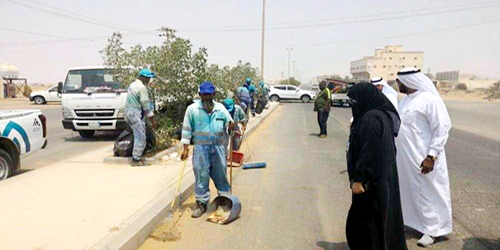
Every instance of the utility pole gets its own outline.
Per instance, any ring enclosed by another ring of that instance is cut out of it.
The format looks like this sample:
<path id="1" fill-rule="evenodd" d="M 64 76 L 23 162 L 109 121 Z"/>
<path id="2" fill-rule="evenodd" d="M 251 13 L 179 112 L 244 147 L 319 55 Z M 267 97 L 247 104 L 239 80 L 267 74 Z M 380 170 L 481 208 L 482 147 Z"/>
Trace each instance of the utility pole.
<path id="1" fill-rule="evenodd" d="M 290 52 L 294 49 L 292 48 L 285 48 L 288 52 L 288 83 L 290 86 Z"/>
<path id="2" fill-rule="evenodd" d="M 295 76 L 296 70 L 296 65 L 295 65 L 297 61 L 292 61 L 293 66 L 292 67 L 292 78 L 296 79 L 295 78 L 296 74 Z"/>
<path id="3" fill-rule="evenodd" d="M 261 45 L 261 77 L 263 81 L 264 79 L 264 51 L 265 39 L 264 41 L 265 33 L 265 0 L 263 0 L 262 18 L 262 28 Z"/>

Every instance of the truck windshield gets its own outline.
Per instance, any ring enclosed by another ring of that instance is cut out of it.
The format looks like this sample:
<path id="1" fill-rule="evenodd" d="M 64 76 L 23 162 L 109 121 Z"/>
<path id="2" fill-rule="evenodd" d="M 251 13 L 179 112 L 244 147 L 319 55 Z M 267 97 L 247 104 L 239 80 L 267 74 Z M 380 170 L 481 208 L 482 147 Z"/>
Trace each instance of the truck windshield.
<path id="1" fill-rule="evenodd" d="M 120 83 L 116 80 L 117 78 L 112 69 L 93 69 L 91 70 L 71 70 L 68 74 L 64 84 L 63 93 L 98 93 L 121 92 L 125 92 L 126 90 L 119 88 L 121 87 Z"/>

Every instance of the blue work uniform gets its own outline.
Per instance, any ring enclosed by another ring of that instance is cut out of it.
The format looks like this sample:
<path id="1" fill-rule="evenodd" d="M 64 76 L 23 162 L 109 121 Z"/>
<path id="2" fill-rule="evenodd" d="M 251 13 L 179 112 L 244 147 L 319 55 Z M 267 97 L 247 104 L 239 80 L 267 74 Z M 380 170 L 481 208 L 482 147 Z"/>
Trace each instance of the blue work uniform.
<path id="1" fill-rule="evenodd" d="M 245 86 L 242 86 L 237 89 L 237 97 L 240 101 L 240 105 L 246 113 L 247 112 L 249 107 L 250 107 L 251 101 L 251 97 L 249 91 Z"/>
<path id="2" fill-rule="evenodd" d="M 181 142 L 188 145 L 192 139 L 194 143 L 193 167 L 195 178 L 195 196 L 197 201 L 207 204 L 210 199 L 209 181 L 211 177 L 217 189 L 219 195 L 229 194 L 230 188 L 226 173 L 227 161 L 226 163 L 227 153 L 224 144 L 224 138 L 228 125 L 233 122 L 229 113 L 221 103 L 215 102 L 214 108 L 212 113 L 208 114 L 203 107 L 201 100 L 197 100 L 187 108 L 184 119 L 182 131 L 182 137 Z"/>
<path id="3" fill-rule="evenodd" d="M 145 116 L 150 117 L 154 116 L 149 98 L 147 89 L 145 85 L 138 79 L 129 86 L 128 91 L 125 108 L 125 120 L 132 130 L 134 137 L 134 144 L 133 149 L 132 156 L 134 160 L 140 160 L 143 154 L 144 150 L 146 146 L 146 126 L 144 118 Z"/>
<path id="4" fill-rule="evenodd" d="M 245 127 L 248 122 L 248 118 L 245 113 L 243 109 L 238 105 L 234 104 L 234 108 L 233 108 L 232 112 L 229 112 L 235 123 L 240 123 L 244 125 Z M 242 133 L 241 135 L 240 126 L 236 127 L 234 131 L 235 133 L 233 137 L 233 150 L 239 150 L 242 138 Z M 225 148 L 228 148 L 229 142 L 229 134 L 225 134 L 224 144 Z"/>
<path id="5" fill-rule="evenodd" d="M 255 115 L 255 106 L 256 86 L 252 83 L 247 86 L 250 96 L 250 109 L 253 115 L 254 113 Z"/>

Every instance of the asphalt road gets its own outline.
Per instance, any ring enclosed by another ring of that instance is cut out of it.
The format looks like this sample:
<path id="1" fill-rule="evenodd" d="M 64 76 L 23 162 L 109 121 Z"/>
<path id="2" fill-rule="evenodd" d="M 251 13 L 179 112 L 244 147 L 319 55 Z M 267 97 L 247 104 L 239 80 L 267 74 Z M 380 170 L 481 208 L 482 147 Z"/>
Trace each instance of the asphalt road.
<path id="1" fill-rule="evenodd" d="M 55 163 L 93 150 L 107 146 L 112 145 L 116 136 L 113 132 L 100 132 L 90 139 L 84 139 L 80 137 L 78 133 L 70 130 L 65 130 L 62 125 L 62 110 L 59 103 L 50 103 L 46 105 L 39 105 L 31 104 L 26 101 L 15 101 L 5 102 L 5 101 L 0 104 L 0 109 L 6 109 L 10 110 L 19 109 L 40 109 L 47 118 L 48 138 L 48 146 L 44 149 L 33 153 L 25 157 L 21 160 L 21 170 L 19 174 Z"/>
<path id="2" fill-rule="evenodd" d="M 181 239 L 174 242 L 160 242 L 149 238 L 140 249 L 144 250 L 161 249 L 348 249 L 345 237 L 345 223 L 351 199 L 345 160 L 345 148 L 348 135 L 348 123 L 351 116 L 349 108 L 333 108 L 328 123 L 328 137 L 322 140 L 314 136 L 319 130 L 311 104 L 284 103 L 248 138 L 248 145 L 243 144 L 243 149 L 249 162 L 250 148 L 256 161 L 267 161 L 267 169 L 236 170 L 234 181 L 234 193 L 241 200 L 243 208 L 239 219 L 228 225 L 219 225 L 206 222 L 206 216 L 199 219 L 190 218 L 194 198 L 189 199 L 176 214 L 177 227 L 181 233 Z M 451 183 L 454 223 L 454 233 L 436 243 L 430 249 L 500 249 L 500 167 L 500 141 L 495 138 L 500 129 L 497 119 L 490 119 L 490 115 L 497 117 L 500 103 L 495 103 L 484 112 L 473 113 L 477 117 L 472 117 L 466 112 L 461 113 L 462 103 L 446 103 L 453 122 L 457 124 L 471 124 L 452 129 L 446 148 Z M 420 236 L 412 230 L 406 232 L 409 249 L 418 249 L 416 242 Z M 493 128 L 490 135 L 483 132 L 482 128 Z M 212 196 L 216 194 L 212 185 Z"/>

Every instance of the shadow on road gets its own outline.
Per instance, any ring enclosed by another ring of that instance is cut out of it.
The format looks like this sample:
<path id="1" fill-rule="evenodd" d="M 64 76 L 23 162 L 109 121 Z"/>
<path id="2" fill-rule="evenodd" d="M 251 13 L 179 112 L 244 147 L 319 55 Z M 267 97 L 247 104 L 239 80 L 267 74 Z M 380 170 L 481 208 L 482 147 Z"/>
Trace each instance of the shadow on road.
<path id="1" fill-rule="evenodd" d="M 318 246 L 324 249 L 325 250 L 349 250 L 349 248 L 347 242 L 335 243 L 323 241 L 319 241 L 315 244 Z"/>
<path id="2" fill-rule="evenodd" d="M 111 141 L 115 141 L 119 134 L 118 132 L 102 132 L 97 134 L 90 138 L 82 138 L 82 137 L 78 135 L 71 137 L 63 137 L 64 141 L 69 142 L 88 142 Z"/>
<path id="3" fill-rule="evenodd" d="M 478 246 L 484 246 L 488 248 L 489 249 L 500 249 L 500 238 L 496 239 L 476 238 L 469 238 L 464 241 L 464 246 L 463 244 L 462 250 L 465 250 L 482 249 Z"/>
<path id="4" fill-rule="evenodd" d="M 15 172 L 15 173 L 8 177 L 8 178 L 12 178 L 12 177 L 20 175 L 31 171 L 35 169 L 19 169 L 19 170 Z"/>
<path id="5" fill-rule="evenodd" d="M 337 108 L 350 109 L 351 107 L 344 105 L 332 105 L 332 108 Z"/>
<path id="6" fill-rule="evenodd" d="M 298 100 L 280 100 L 279 103 L 282 104 L 286 104 L 284 103 L 291 104 L 313 104 L 314 102 L 314 100 L 311 100 L 311 101 L 307 103 L 303 103 L 302 101 Z"/>

